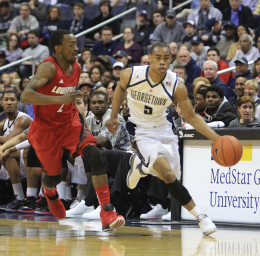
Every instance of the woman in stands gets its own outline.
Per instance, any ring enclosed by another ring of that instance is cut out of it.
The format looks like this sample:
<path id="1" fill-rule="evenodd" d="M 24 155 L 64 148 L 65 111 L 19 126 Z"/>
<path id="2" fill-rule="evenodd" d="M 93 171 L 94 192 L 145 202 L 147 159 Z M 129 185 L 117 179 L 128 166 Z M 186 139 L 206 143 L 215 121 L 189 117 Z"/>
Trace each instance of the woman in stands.
<path id="1" fill-rule="evenodd" d="M 239 115 L 240 117 L 236 119 L 231 121 L 228 127 L 240 128 L 249 127 L 259 127 L 260 125 L 260 119 L 255 117 L 254 115 L 255 109 L 255 103 L 253 99 L 249 96 L 242 96 L 238 101 L 238 109 Z"/>
<path id="2" fill-rule="evenodd" d="M 260 118 L 260 100 L 258 96 L 259 91 L 259 87 L 258 82 L 252 79 L 247 81 L 246 80 L 244 87 L 244 95 L 247 96 L 251 97 L 254 100 L 255 104 L 255 117 Z"/>
<path id="3" fill-rule="evenodd" d="M 247 26 L 241 25 L 239 25 L 236 29 L 235 38 L 235 42 L 231 44 L 229 49 L 228 54 L 226 58 L 226 60 L 232 60 L 235 56 L 238 50 L 240 50 L 239 39 L 243 34 L 247 34 L 251 35 L 249 30 Z"/>
<path id="4" fill-rule="evenodd" d="M 108 86 L 112 79 L 112 73 L 109 71 L 105 71 L 102 76 L 101 78 L 101 82 L 102 86 L 105 86 L 103 87 L 108 88 Z"/>
<path id="5" fill-rule="evenodd" d="M 124 43 L 119 43 L 118 45 L 115 49 L 113 53 L 114 56 L 117 52 L 117 51 L 122 50 L 126 52 L 127 53 L 128 63 L 130 64 L 139 63 L 143 54 L 143 51 L 141 46 L 133 41 L 134 33 L 133 34 L 133 29 L 129 27 L 126 27 L 123 33 Z"/>
<path id="6" fill-rule="evenodd" d="M 116 83 L 113 79 L 109 84 L 107 88 L 109 94 L 109 98 L 110 104 L 112 104 L 113 96 L 114 93 L 113 86 L 115 89 Z"/>
<path id="7" fill-rule="evenodd" d="M 87 60 L 91 58 L 92 54 L 92 50 L 91 52 L 90 48 L 84 48 L 81 52 L 80 63 L 82 70 L 82 72 L 86 72 L 88 71 L 86 65 Z"/>
<path id="8" fill-rule="evenodd" d="M 97 65 L 96 65 L 92 67 L 89 74 L 90 74 L 91 83 L 95 86 L 100 86 L 101 84 L 101 78 L 104 72 L 104 71 L 101 66 Z"/>
<path id="9" fill-rule="evenodd" d="M 194 80 L 192 85 L 193 89 L 193 95 L 196 96 L 198 88 L 199 90 L 200 88 L 200 86 L 203 85 L 209 86 L 211 85 L 208 79 L 204 77 L 198 77 L 195 79 Z"/>
<path id="10" fill-rule="evenodd" d="M 21 48 L 19 48 L 20 43 L 19 38 L 17 35 L 13 34 L 14 35 L 10 35 L 7 40 L 7 46 L 1 49 L 1 51 L 5 51 L 6 55 L 6 61 L 7 59 L 10 63 L 19 60 L 21 58 L 23 51 Z"/>

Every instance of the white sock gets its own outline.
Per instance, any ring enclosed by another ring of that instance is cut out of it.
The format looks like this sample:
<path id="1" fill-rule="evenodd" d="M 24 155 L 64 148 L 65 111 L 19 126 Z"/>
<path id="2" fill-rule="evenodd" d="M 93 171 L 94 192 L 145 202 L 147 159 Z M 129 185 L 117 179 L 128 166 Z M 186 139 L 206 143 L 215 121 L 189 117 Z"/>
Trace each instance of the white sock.
<path id="1" fill-rule="evenodd" d="M 197 217 L 200 213 L 201 215 L 201 210 L 196 206 L 189 212 L 197 219 Z"/>
<path id="2" fill-rule="evenodd" d="M 62 181 L 56 186 L 59 196 L 59 198 L 66 200 L 66 181 Z"/>
<path id="3" fill-rule="evenodd" d="M 26 195 L 27 194 L 30 198 L 31 196 L 36 197 L 37 195 L 37 190 L 39 189 L 35 188 L 27 187 Z"/>
<path id="4" fill-rule="evenodd" d="M 45 197 L 44 194 L 42 186 L 39 191 L 39 192 L 38 196 Z"/>
<path id="5" fill-rule="evenodd" d="M 66 196 L 67 200 L 72 200 L 71 186 L 66 186 Z"/>
<path id="6" fill-rule="evenodd" d="M 15 194 L 17 199 L 22 200 L 25 198 L 23 190 L 22 185 L 21 183 L 15 183 L 17 184 L 12 184 L 13 189 L 14 193 Z"/>
<path id="7" fill-rule="evenodd" d="M 85 195 L 84 197 L 83 190 L 79 189 L 77 191 L 77 197 L 79 197 L 81 201 L 81 199 L 84 199 Z"/>

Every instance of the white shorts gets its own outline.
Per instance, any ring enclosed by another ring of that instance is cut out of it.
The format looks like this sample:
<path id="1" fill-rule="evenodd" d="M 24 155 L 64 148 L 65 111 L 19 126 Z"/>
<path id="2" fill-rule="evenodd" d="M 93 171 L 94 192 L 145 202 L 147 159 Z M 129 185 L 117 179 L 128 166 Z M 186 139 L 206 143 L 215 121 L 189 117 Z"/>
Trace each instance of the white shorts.
<path id="1" fill-rule="evenodd" d="M 68 161 L 67 160 L 68 168 L 68 169 L 71 175 L 71 182 L 77 184 L 83 185 L 87 184 L 87 180 L 84 167 L 83 161 L 81 156 L 79 156 L 75 158 L 75 161 L 74 166 Z"/>
<path id="2" fill-rule="evenodd" d="M 172 125 L 168 122 L 159 127 L 151 128 L 147 129 L 138 127 L 136 127 L 135 140 L 136 138 L 137 145 L 141 153 L 144 158 L 147 164 L 150 157 L 149 166 L 148 164 L 149 173 L 154 176 L 159 176 L 157 172 L 153 169 L 153 165 L 159 157 L 165 157 L 168 161 L 178 180 L 181 178 L 180 163 L 180 158 L 178 148 L 178 137 L 173 133 L 172 129 Z"/>

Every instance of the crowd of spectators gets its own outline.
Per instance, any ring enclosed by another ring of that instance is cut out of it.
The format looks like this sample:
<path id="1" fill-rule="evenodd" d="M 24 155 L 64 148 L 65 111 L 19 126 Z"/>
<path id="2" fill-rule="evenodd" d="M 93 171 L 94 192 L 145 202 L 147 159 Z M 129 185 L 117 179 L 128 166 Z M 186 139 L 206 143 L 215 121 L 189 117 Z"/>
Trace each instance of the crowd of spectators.
<path id="1" fill-rule="evenodd" d="M 125 26 L 121 26 L 122 20 L 116 20 L 78 38 L 79 57 L 77 61 L 82 69 L 77 88 L 83 95 L 83 99 L 77 99 L 75 104 L 102 150 L 111 186 L 111 201 L 122 214 L 126 213 L 129 205 L 133 203 L 133 198 L 141 195 L 136 191 L 129 191 L 126 185 L 125 178 L 130 167 L 128 161 L 135 146 L 130 144 L 135 134 L 135 126 L 128 121 L 129 111 L 126 98 L 118 116 L 121 125 L 114 137 L 104 125 L 110 116 L 114 91 L 120 78 L 120 73 L 126 68 L 130 68 L 135 65 L 149 65 L 149 54 L 152 45 L 158 42 L 168 43 L 171 54 L 171 62 L 169 70 L 177 73 L 179 81 L 185 84 L 195 112 L 203 118 L 212 127 L 219 126 L 233 128 L 251 128 L 260 126 L 260 101 L 259 97 L 260 75 L 260 0 L 194 0 L 191 6 L 176 12 L 167 8 L 166 1 L 151 2 L 153 9 L 149 16 L 144 1 L 140 1 L 142 8 L 138 11 L 135 22 L 130 22 Z M 26 113 L 33 120 L 33 106 L 19 103 L 20 95 L 28 83 L 35 67 L 53 53 L 47 41 L 53 31 L 60 29 L 70 30 L 72 34 L 76 35 L 113 17 L 112 7 L 126 5 L 126 0 L 104 0 L 98 1 L 88 0 L 44 1 L 32 0 L 24 1 L 0 1 L 0 67 L 32 55 L 34 60 L 27 60 L 18 65 L 0 71 L 0 91 L 2 95 L 0 109 L 1 129 L 7 118 L 11 122 L 18 111 Z M 20 154 L 12 156 L 12 160 L 1 167 L 0 176 L 0 209 L 10 211 L 48 213 L 46 201 L 38 185 L 41 175 L 36 166 L 26 166 L 27 174 L 20 175 L 19 166 Z M 62 182 L 56 186 L 67 211 L 67 217 L 82 215 L 88 219 L 98 219 L 100 210 L 90 177 L 89 166 L 79 157 L 75 159 L 67 156 L 62 171 Z M 148 202 L 156 206 L 141 216 L 141 218 L 163 218 L 169 220 L 167 194 L 164 184 L 154 177 L 147 177 L 138 189 L 147 193 Z M 27 127 L 16 125 L 7 138 L 1 130 L 0 143 L 0 159 L 3 165 L 3 155 L 10 153 L 9 148 L 27 137 L 27 133 L 20 129 L 29 127 L 29 121 Z M 173 101 L 168 110 L 168 115 L 176 130 L 188 126 L 177 103 Z M 98 6 L 100 12 L 94 19 L 89 19 L 84 13 L 92 5 Z M 7 91 L 14 94 L 13 113 L 8 110 Z M 70 20 L 62 19 L 62 8 L 69 8 L 74 17 Z M 21 188 L 21 177 L 27 177 L 27 189 L 25 194 Z M 77 194 L 72 197 L 71 190 L 71 183 L 77 184 Z M 113 40 L 113 36 L 123 33 L 122 39 Z M 30 151 L 24 150 L 22 154 L 25 158 Z M 233 70 L 221 72 L 232 66 Z M 178 4 L 184 1 L 179 0 L 172 3 Z M 129 199 L 129 192 L 133 197 Z M 155 184 L 160 186 L 155 188 Z"/>

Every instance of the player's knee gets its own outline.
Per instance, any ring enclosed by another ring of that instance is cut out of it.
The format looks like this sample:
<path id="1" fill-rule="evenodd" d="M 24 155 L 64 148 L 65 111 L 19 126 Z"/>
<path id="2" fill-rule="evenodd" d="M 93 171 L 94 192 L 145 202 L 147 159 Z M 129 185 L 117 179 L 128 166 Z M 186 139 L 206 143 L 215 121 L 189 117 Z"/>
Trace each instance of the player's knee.
<path id="1" fill-rule="evenodd" d="M 177 178 L 174 172 L 170 169 L 171 170 L 164 170 L 161 174 L 162 179 L 163 177 L 164 182 L 169 183 L 170 183 L 174 182 Z"/>
<path id="2" fill-rule="evenodd" d="M 52 188 L 59 184 L 61 181 L 61 174 L 59 174 L 55 176 L 50 176 L 46 174 L 45 174 L 43 178 L 42 179 L 43 184 L 48 188 Z"/>

